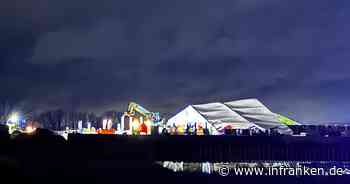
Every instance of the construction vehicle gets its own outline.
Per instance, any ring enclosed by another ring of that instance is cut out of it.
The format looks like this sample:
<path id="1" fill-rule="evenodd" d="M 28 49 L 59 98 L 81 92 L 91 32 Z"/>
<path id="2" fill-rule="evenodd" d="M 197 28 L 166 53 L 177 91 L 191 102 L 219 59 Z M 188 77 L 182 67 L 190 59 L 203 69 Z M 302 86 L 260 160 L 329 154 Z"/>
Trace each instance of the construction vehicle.
<path id="1" fill-rule="evenodd" d="M 121 128 L 123 132 L 129 135 L 148 135 L 156 133 L 157 129 L 157 128 L 162 122 L 160 115 L 158 112 L 151 112 L 144 108 L 138 104 L 133 102 L 128 103 L 128 108 L 127 110 L 123 115 L 121 119 Z"/>

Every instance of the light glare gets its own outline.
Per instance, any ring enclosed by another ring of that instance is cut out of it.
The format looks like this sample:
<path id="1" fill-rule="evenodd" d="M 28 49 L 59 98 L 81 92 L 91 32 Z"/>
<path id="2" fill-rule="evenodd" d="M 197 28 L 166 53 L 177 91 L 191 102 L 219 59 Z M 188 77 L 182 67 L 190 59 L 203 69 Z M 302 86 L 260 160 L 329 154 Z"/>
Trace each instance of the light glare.
<path id="1" fill-rule="evenodd" d="M 32 133 L 37 129 L 31 126 L 27 126 L 25 130 L 26 133 Z"/>
<path id="2" fill-rule="evenodd" d="M 18 122 L 19 121 L 19 117 L 18 113 L 14 113 L 12 114 L 11 114 L 8 120 L 9 122 L 14 123 Z"/>

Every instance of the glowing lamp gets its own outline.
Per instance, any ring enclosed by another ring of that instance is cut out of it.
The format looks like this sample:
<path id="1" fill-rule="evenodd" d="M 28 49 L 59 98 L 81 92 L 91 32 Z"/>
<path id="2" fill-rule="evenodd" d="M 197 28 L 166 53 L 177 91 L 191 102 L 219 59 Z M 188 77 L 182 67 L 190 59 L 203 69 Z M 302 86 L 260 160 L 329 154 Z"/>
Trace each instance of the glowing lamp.
<path id="1" fill-rule="evenodd" d="M 28 133 L 32 133 L 37 129 L 31 126 L 27 126 L 25 129 L 25 132 Z"/>
<path id="2" fill-rule="evenodd" d="M 19 121 L 19 117 L 18 113 L 14 113 L 12 114 L 11 114 L 8 120 L 9 122 L 14 123 L 18 122 Z"/>

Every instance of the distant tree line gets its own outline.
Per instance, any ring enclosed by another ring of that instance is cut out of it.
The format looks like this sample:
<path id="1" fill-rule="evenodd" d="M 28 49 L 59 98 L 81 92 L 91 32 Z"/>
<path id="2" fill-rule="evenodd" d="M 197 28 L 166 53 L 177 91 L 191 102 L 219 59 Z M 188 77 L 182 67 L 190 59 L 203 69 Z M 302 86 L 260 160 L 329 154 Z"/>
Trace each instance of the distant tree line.
<path id="1" fill-rule="evenodd" d="M 0 104 L 0 124 L 4 124 L 7 120 L 10 114 L 13 110 L 14 107 L 10 102 L 6 101 L 1 101 Z"/>
<path id="2" fill-rule="evenodd" d="M 87 123 L 90 122 L 92 127 L 98 128 L 102 127 L 102 123 L 103 119 L 111 119 L 114 124 L 116 124 L 120 122 L 120 117 L 122 114 L 121 112 L 113 111 L 108 111 L 104 113 L 100 116 L 98 116 L 94 113 L 90 112 L 73 112 L 65 111 L 61 109 L 56 110 L 48 111 L 47 111 L 40 114 L 36 117 L 35 117 L 30 121 L 33 121 L 38 122 L 41 126 L 42 128 L 46 128 L 54 130 L 63 130 L 67 127 L 74 129 L 77 129 L 79 121 L 82 121 L 83 125 L 83 127 L 87 127 Z"/>

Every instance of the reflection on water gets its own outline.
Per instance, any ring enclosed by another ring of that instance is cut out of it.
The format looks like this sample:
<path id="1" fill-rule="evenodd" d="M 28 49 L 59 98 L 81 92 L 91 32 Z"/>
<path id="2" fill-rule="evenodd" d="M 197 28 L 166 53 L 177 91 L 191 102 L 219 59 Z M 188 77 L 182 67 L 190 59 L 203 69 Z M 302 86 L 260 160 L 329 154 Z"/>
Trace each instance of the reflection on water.
<path id="1" fill-rule="evenodd" d="M 195 163 L 181 162 L 163 161 L 165 162 L 157 162 L 157 164 L 161 165 L 165 168 L 169 169 L 175 172 L 184 172 L 205 173 L 209 174 L 218 173 L 219 169 L 223 167 L 230 168 L 230 169 L 235 168 L 278 168 L 282 167 L 291 168 L 305 167 L 312 168 L 322 168 L 326 170 L 333 168 L 333 167 L 342 168 L 344 172 L 342 173 L 345 175 L 350 175 L 350 162 L 335 162 L 329 161 L 311 162 L 307 162 L 277 161 L 271 162 L 267 161 L 261 162 L 239 162 L 219 163 L 199 162 Z"/>
<path id="2" fill-rule="evenodd" d="M 213 171 L 214 173 L 214 165 L 218 165 L 216 164 L 211 163 L 207 162 L 199 163 L 195 163 L 177 162 L 166 161 L 164 162 L 159 162 L 157 163 L 163 166 L 163 167 L 171 170 L 175 172 L 199 172 L 211 174 Z"/>

